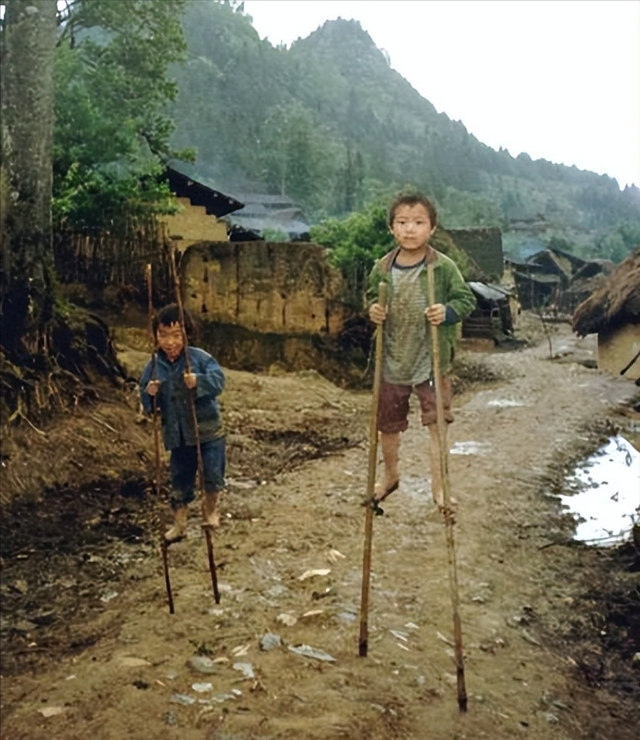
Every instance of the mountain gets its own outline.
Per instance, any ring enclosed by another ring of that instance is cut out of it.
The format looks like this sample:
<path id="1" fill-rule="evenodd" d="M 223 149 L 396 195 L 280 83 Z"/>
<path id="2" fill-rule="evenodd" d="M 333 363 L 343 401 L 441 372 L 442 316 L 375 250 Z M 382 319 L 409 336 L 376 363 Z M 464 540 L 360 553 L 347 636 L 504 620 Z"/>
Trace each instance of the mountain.
<path id="1" fill-rule="evenodd" d="M 507 247 L 516 250 L 532 236 L 576 252 L 620 259 L 640 240 L 640 189 L 631 186 L 621 192 L 615 179 L 521 154 L 514 158 L 505 149 L 494 150 L 470 135 L 463 124 L 439 112 L 390 66 L 387 58 L 357 21 L 332 20 L 286 49 L 260 39 L 241 3 L 211 0 L 188 0 L 183 22 L 190 59 L 173 70 L 181 91 L 172 112 L 177 125 L 174 140 L 176 147 L 194 147 L 197 151 L 196 170 L 223 191 L 285 193 L 301 205 L 312 222 L 327 216 L 341 216 L 409 184 L 422 188 L 436 200 L 445 227 L 500 226 Z"/>

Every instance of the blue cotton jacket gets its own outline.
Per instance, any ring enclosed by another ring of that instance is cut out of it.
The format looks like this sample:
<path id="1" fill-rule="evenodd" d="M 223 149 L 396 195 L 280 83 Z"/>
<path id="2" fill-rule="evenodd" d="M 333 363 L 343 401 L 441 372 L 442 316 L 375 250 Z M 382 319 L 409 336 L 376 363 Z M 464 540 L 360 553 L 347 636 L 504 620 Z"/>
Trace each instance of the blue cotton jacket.
<path id="1" fill-rule="evenodd" d="M 217 398 L 222 393 L 225 383 L 225 376 L 218 362 L 207 352 L 195 347 L 188 347 L 191 370 L 197 377 L 196 389 L 189 390 L 184 382 L 186 364 L 184 351 L 172 364 L 161 349 L 157 352 L 144 370 L 139 383 L 141 401 L 145 412 L 151 413 L 153 406 L 153 398 L 145 391 L 150 379 L 159 380 L 161 384 L 155 399 L 161 414 L 164 447 L 169 450 L 185 445 L 195 447 L 196 441 L 193 425 L 193 414 L 190 397 L 194 397 L 200 442 L 207 442 L 224 436 L 224 432 L 219 405 Z"/>

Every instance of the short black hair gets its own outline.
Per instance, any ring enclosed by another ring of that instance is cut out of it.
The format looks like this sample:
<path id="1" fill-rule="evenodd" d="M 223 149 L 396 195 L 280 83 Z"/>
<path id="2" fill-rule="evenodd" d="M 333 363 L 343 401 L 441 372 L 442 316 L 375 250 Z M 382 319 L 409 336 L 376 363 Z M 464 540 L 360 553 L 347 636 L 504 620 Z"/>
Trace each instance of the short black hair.
<path id="1" fill-rule="evenodd" d="M 397 209 L 402 205 L 414 206 L 420 204 L 424 206 L 428 213 L 432 228 L 437 227 L 437 210 L 433 204 L 422 191 L 413 190 L 404 191 L 395 196 L 389 207 L 387 219 L 388 226 L 392 227 Z"/>
<path id="2" fill-rule="evenodd" d="M 155 336 L 160 325 L 167 326 L 171 326 L 172 324 L 181 323 L 181 315 L 180 308 L 176 302 L 165 306 L 153 317 L 153 331 Z M 184 321 L 184 326 L 188 339 L 197 336 L 197 328 L 195 323 L 191 314 L 187 309 L 183 309 Z"/>

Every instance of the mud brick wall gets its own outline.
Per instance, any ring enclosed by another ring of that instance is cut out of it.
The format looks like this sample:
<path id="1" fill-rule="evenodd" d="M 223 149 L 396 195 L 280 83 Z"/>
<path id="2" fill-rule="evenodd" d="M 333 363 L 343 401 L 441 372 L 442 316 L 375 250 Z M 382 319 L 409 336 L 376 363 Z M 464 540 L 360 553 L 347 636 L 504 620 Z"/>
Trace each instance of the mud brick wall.
<path id="1" fill-rule="evenodd" d="M 346 316 L 343 302 L 344 284 L 340 272 L 327 264 L 324 249 L 318 245 L 310 243 L 277 243 L 254 241 L 250 242 L 209 242 L 193 245 L 184 252 L 180 265 L 181 279 L 185 306 L 202 320 L 237 326 L 259 333 L 292 334 L 336 336 L 341 331 Z"/>
<path id="2" fill-rule="evenodd" d="M 180 237 L 175 243 L 178 250 L 183 251 L 191 245 L 198 242 L 219 240 L 223 241 L 227 239 L 227 228 L 225 223 L 219 220 L 213 215 L 208 215 L 204 206 L 192 205 L 188 198 L 177 198 L 180 208 L 179 213 L 163 216 L 160 220 L 165 226 L 167 233 L 170 237 Z"/>

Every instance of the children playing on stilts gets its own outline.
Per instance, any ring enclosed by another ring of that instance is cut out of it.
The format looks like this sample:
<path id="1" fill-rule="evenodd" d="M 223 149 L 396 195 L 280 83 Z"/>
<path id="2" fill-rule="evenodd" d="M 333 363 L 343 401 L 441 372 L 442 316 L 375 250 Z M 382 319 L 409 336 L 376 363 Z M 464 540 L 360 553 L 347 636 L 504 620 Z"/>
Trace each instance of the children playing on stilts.
<path id="1" fill-rule="evenodd" d="M 435 206 L 420 192 L 396 196 L 388 211 L 388 225 L 396 241 L 396 247 L 376 262 L 370 275 L 367 293 L 370 319 L 377 325 L 383 324 L 384 348 L 382 377 L 377 417 L 377 424 L 384 465 L 383 477 L 376 483 L 375 496 L 378 500 L 399 488 L 399 453 L 401 433 L 408 428 L 409 398 L 415 392 L 420 404 L 422 424 L 429 428 L 432 493 L 434 501 L 443 510 L 443 493 L 440 469 L 440 456 L 429 322 L 438 327 L 440 367 L 445 418 L 448 423 L 454 421 L 451 409 L 452 393 L 449 373 L 457 341 L 457 324 L 472 312 L 476 304 L 475 298 L 454 262 L 447 256 L 435 250 L 428 242 L 437 228 L 437 215 Z M 429 306 L 427 284 L 427 264 L 434 264 L 435 303 Z M 388 284 L 388 300 L 386 308 L 376 302 L 379 282 Z"/>
<path id="2" fill-rule="evenodd" d="M 170 304 L 161 310 L 152 322 L 158 350 L 141 375 L 139 387 L 144 412 L 151 413 L 157 405 L 161 415 L 163 440 L 165 448 L 170 451 L 170 465 L 171 483 L 170 502 L 174 515 L 174 524 L 164 535 L 168 543 L 184 538 L 186 534 L 189 503 L 195 500 L 195 488 L 198 466 L 197 441 L 199 441 L 203 473 L 203 496 L 202 507 L 204 526 L 219 527 L 218 499 L 225 486 L 225 434 L 217 398 L 224 390 L 225 376 L 218 362 L 208 353 L 202 349 L 190 346 L 185 348 L 184 336 L 191 334 L 193 323 L 188 311 L 183 311 L 185 328 L 181 323 L 181 313 L 177 304 Z M 197 419 L 197 434 L 194 428 L 193 403 Z M 187 350 L 190 356 L 188 366 L 185 355 Z"/>

